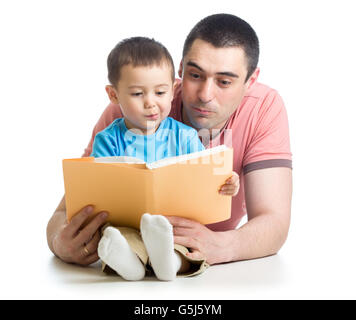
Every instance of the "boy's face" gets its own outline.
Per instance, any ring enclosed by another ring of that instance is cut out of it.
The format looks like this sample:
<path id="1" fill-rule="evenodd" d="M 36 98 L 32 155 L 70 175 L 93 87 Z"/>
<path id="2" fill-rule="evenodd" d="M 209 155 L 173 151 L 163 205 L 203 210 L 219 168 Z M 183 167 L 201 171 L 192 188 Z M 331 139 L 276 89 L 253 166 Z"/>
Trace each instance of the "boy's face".
<path id="1" fill-rule="evenodd" d="M 120 104 L 122 112 L 125 118 L 125 123 L 128 129 L 140 129 L 136 132 L 143 134 L 151 134 L 155 132 L 162 120 L 166 118 L 170 112 L 173 95 L 173 84 L 171 76 L 171 68 L 167 63 L 163 63 L 159 66 L 140 66 L 134 67 L 130 64 L 123 67 L 120 73 L 120 79 L 116 87 L 110 86 L 105 87 L 110 99 L 113 103 Z"/>

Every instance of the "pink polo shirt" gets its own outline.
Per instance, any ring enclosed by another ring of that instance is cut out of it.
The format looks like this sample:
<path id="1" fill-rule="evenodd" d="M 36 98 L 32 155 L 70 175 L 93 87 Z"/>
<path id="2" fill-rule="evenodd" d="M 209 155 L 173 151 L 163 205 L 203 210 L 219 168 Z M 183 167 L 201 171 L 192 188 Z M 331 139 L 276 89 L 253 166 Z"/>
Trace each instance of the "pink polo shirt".
<path id="1" fill-rule="evenodd" d="M 244 175 L 251 171 L 259 169 L 274 167 L 287 167 L 292 168 L 292 155 L 290 149 L 290 143 L 287 113 L 283 102 L 277 91 L 259 83 L 255 83 L 248 91 L 240 104 L 228 120 L 223 130 L 206 146 L 207 148 L 221 144 L 233 147 L 234 153 L 234 171 L 238 173 L 240 177 L 240 189 L 238 194 L 232 198 L 232 206 L 231 219 L 206 226 L 212 230 L 221 231 L 235 229 L 243 216 L 247 213 L 246 211 L 244 185 Z M 94 128 L 90 142 L 83 155 L 88 157 L 91 153 L 93 141 L 96 133 L 104 129 L 109 125 L 117 118 L 121 118 L 122 114 L 119 106 L 114 104 L 109 104 L 101 116 Z M 176 87 L 171 111 L 169 116 L 179 121 L 182 121 L 182 108 L 181 85 Z"/>

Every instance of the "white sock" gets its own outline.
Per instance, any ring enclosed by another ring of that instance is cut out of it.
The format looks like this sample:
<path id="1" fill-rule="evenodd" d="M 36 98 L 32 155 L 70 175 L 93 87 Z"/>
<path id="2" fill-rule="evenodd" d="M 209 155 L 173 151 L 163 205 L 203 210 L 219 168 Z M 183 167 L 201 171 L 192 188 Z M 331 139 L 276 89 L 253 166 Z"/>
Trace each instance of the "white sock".
<path id="1" fill-rule="evenodd" d="M 180 255 L 174 251 L 174 247 L 173 230 L 172 226 L 164 216 L 158 215 L 152 215 L 145 213 L 141 218 L 141 234 L 147 251 L 154 271 L 158 279 L 163 280 L 173 280 L 181 266 L 182 261 Z"/>
<path id="2" fill-rule="evenodd" d="M 142 263 L 135 253 L 133 252 L 126 239 L 122 235 L 118 229 L 111 227 L 107 227 L 104 231 L 103 235 L 98 245 L 98 254 L 101 259 L 109 266 L 114 270 L 123 278 L 127 280 L 141 280 L 145 275 L 145 269 Z"/>

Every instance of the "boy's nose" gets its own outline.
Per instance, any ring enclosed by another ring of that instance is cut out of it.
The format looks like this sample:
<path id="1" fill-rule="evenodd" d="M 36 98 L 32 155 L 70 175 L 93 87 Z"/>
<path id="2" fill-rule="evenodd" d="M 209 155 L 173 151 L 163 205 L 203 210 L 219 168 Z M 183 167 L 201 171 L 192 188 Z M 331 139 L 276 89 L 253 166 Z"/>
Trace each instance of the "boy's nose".
<path id="1" fill-rule="evenodd" d="M 154 105 L 156 105 L 154 100 L 152 98 L 148 97 L 149 98 L 146 98 L 144 105 L 145 108 L 152 108 L 156 106 Z"/>
<path id="2" fill-rule="evenodd" d="M 147 109 L 149 109 L 155 107 L 155 104 L 152 102 L 147 102 L 149 103 L 145 103 L 144 107 Z"/>

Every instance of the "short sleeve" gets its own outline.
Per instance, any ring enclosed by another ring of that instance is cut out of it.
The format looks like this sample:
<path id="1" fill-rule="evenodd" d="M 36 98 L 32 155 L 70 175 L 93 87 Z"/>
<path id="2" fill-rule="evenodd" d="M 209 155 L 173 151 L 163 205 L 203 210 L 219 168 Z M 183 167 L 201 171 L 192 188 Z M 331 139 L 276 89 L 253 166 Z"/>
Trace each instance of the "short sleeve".
<path id="1" fill-rule="evenodd" d="M 106 108 L 104 111 L 93 129 L 91 138 L 87 147 L 86 147 L 82 156 L 84 157 L 89 156 L 92 152 L 94 139 L 97 133 L 103 130 L 112 123 L 115 119 L 120 118 L 122 118 L 122 114 L 121 111 L 120 106 L 112 103 L 110 103 Z"/>
<path id="2" fill-rule="evenodd" d="M 265 98 L 260 107 L 256 116 L 256 120 L 251 132 L 251 136 L 243 157 L 243 169 L 245 174 L 251 170 L 271 167 L 292 167 L 292 155 L 290 149 L 290 142 L 288 120 L 286 109 L 283 101 L 279 94 L 273 89 Z"/>
<path id="3" fill-rule="evenodd" d="M 205 150 L 205 148 L 199 138 L 197 131 L 193 129 L 189 130 L 189 135 L 187 136 L 186 143 L 186 147 L 187 153 L 191 153 L 200 151 Z"/>
<path id="4" fill-rule="evenodd" d="M 103 157 L 116 156 L 117 154 L 117 146 L 115 140 L 109 135 L 105 132 L 99 132 L 95 137 L 93 144 L 91 156 L 94 157 Z"/>

